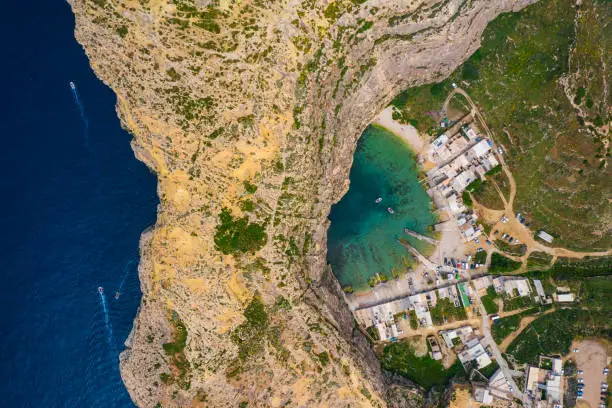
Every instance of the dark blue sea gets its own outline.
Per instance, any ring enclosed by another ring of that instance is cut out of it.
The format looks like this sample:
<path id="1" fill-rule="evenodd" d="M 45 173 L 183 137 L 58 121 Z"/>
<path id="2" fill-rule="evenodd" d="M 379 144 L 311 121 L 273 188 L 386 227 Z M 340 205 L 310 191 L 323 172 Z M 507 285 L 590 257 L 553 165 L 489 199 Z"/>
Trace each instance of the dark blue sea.
<path id="1" fill-rule="evenodd" d="M 3 101 L 0 105 L 0 193 L 0 407 L 128 407 L 133 405 L 122 383 L 118 368 L 118 356 L 129 333 L 141 296 L 137 274 L 139 233 L 154 223 L 157 202 L 155 176 L 134 157 L 130 145 L 131 136 L 121 128 L 114 109 L 115 95 L 93 75 L 82 49 L 73 37 L 74 19 L 67 2 L 56 0 L 28 2 L 15 1 L 4 4 L 4 17 L 0 30 L 3 44 L 1 69 Z M 123 286 L 118 301 L 114 296 L 123 279 Z M 99 295 L 98 286 L 104 287 L 105 299 Z M 76 84 L 76 93 L 68 86 L 71 80 Z"/>

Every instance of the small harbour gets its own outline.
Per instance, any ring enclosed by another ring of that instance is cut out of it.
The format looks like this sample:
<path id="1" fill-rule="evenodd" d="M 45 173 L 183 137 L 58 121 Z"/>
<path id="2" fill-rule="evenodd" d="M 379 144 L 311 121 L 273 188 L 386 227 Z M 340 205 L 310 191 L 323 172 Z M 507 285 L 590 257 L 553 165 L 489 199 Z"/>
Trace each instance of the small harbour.
<path id="1" fill-rule="evenodd" d="M 350 176 L 350 188 L 340 202 L 333 206 L 330 215 L 331 224 L 328 234 L 328 260 L 335 275 L 343 287 L 351 286 L 356 292 L 369 289 L 369 279 L 378 274 L 384 275 L 390 280 L 416 265 L 416 261 L 398 239 L 401 238 L 426 255 L 434 248 L 430 243 L 414 235 L 431 235 L 430 228 L 436 221 L 430 198 L 418 181 L 418 167 L 415 154 L 401 138 L 382 127 L 373 125 L 367 128 L 358 143 Z M 405 228 L 417 234 L 409 235 L 404 233 Z"/>

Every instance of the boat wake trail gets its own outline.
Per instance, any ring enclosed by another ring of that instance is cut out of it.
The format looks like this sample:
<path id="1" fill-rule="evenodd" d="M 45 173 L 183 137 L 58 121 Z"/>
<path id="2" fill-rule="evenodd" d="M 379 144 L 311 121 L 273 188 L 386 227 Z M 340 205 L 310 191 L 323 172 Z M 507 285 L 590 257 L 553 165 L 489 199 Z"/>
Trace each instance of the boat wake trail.
<path id="1" fill-rule="evenodd" d="M 103 308 L 105 324 L 107 333 L 107 339 L 113 355 L 115 354 L 113 338 L 112 326 L 111 325 L 109 319 L 108 309 L 105 295 L 102 287 L 98 287 L 98 292 L 100 297 L 102 308 Z"/>
<path id="2" fill-rule="evenodd" d="M 77 88 L 75 83 L 71 81 L 69 84 L 73 95 L 74 100 L 79 110 L 81 118 L 83 122 L 84 130 L 85 141 L 87 142 L 88 140 L 88 120 L 84 110 L 84 108 L 80 100 Z"/>
<path id="3" fill-rule="evenodd" d="M 123 277 L 117 290 L 116 291 L 115 295 L 115 299 L 118 300 L 121 294 L 126 280 L 130 272 L 130 267 L 134 262 L 134 260 L 130 260 L 126 265 L 124 269 L 124 272 Z"/>

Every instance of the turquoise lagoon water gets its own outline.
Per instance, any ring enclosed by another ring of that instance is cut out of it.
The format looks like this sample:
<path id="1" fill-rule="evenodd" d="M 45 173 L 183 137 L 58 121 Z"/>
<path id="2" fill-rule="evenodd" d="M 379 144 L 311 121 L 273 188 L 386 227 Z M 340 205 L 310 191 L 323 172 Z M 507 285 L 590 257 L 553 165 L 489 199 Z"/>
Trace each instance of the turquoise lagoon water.
<path id="1" fill-rule="evenodd" d="M 331 224 L 328 234 L 328 260 L 336 277 L 343 286 L 351 286 L 356 290 L 368 289 L 368 279 L 377 273 L 383 273 L 392 279 L 392 270 L 401 273 L 405 272 L 412 261 L 407 249 L 396 240 L 401 236 L 418 249 L 426 252 L 428 245 L 404 234 L 403 229 L 408 228 L 421 233 L 428 233 L 428 228 L 435 223 L 431 200 L 418 182 L 418 169 L 415 155 L 406 143 L 397 136 L 383 128 L 376 126 L 370 126 L 364 132 L 358 143 L 350 176 L 350 189 L 340 202 L 333 206 L 330 215 Z M 387 211 L 388 206 L 395 210 L 393 215 Z M 375 202 L 378 197 L 383 197 L 380 203 Z"/>

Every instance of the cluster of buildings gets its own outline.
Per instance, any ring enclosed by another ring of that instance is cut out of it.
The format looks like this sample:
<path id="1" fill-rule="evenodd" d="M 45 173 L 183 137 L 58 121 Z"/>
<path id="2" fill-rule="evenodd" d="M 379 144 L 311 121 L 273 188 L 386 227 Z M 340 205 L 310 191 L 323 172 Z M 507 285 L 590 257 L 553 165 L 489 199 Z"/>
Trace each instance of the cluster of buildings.
<path id="1" fill-rule="evenodd" d="M 542 303 L 551 303 L 553 300 L 558 303 L 570 303 L 575 301 L 575 297 L 573 293 L 571 293 L 570 288 L 566 287 L 557 287 L 556 291 L 553 295 L 552 299 L 547 297 L 542 284 L 540 280 L 534 279 L 533 281 L 536 291 L 538 297 Z"/>
<path id="2" fill-rule="evenodd" d="M 488 366 L 491 362 L 490 355 L 482 341 L 483 339 L 478 337 L 471 326 L 464 326 L 459 328 L 450 330 L 444 330 L 439 333 L 449 349 L 453 349 L 455 347 L 463 346 L 461 350 L 456 354 L 464 367 L 472 362 L 473 362 L 475 368 L 480 369 Z"/>
<path id="3" fill-rule="evenodd" d="M 427 179 L 432 192 L 445 200 L 451 213 L 455 219 L 466 241 L 470 241 L 478 237 L 483 232 L 476 223 L 477 217 L 473 212 L 467 210 L 462 199 L 462 194 L 469 184 L 478 179 L 484 179 L 486 173 L 499 165 L 498 161 L 493 150 L 491 140 L 480 138 L 474 129 L 468 126 L 464 125 L 453 133 L 445 133 L 431 143 L 428 153 L 428 160 L 436 165 L 434 169 L 427 172 Z"/>
<path id="4" fill-rule="evenodd" d="M 405 319 L 409 311 L 414 311 L 419 327 L 426 329 L 434 326 L 430 310 L 436 306 L 439 299 L 447 299 L 456 307 L 469 307 L 473 302 L 475 296 L 482 296 L 486 294 L 487 288 L 492 285 L 497 293 L 502 294 L 510 298 L 518 296 L 533 296 L 532 287 L 528 278 L 503 276 L 493 277 L 488 274 L 471 280 L 471 284 L 465 281 L 411 295 L 377 305 L 361 308 L 354 311 L 354 315 L 359 325 L 364 328 L 374 326 L 378 333 L 379 339 L 383 341 L 393 340 L 405 333 L 398 325 L 397 319 Z M 540 281 L 535 280 L 534 282 L 538 295 L 544 294 Z M 562 301 L 571 296 L 573 301 L 573 294 L 556 294 Z"/>
<path id="5" fill-rule="evenodd" d="M 359 325 L 364 328 L 374 326 L 378 333 L 380 340 L 392 340 L 403 334 L 403 331 L 399 328 L 396 320 L 396 316 L 402 318 L 410 311 L 414 311 L 418 323 L 421 328 L 431 328 L 433 325 L 430 309 L 436 306 L 438 299 L 447 299 L 457 307 L 467 307 L 471 302 L 469 297 L 473 295 L 473 291 L 466 282 L 461 282 L 436 289 L 408 296 L 395 300 L 368 307 L 361 308 L 354 311 L 354 315 Z"/>
<path id="6" fill-rule="evenodd" d="M 564 384 L 563 377 L 562 360 L 557 358 L 551 358 L 540 356 L 540 367 L 528 366 L 526 373 L 525 390 L 527 394 L 537 408 L 561 408 L 563 403 L 563 391 Z M 550 361 L 550 369 L 541 368 L 543 360 Z"/>

